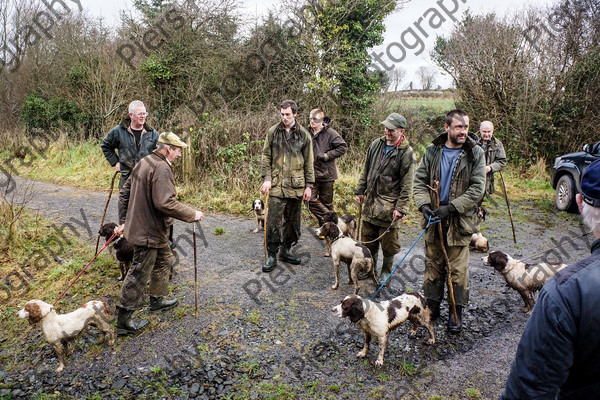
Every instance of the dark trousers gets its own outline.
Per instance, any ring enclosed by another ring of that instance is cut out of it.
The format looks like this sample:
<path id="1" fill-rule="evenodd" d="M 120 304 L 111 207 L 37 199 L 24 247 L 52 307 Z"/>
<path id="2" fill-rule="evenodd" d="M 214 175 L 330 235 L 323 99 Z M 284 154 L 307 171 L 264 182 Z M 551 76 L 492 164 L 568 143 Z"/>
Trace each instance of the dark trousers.
<path id="1" fill-rule="evenodd" d="M 360 240 L 363 242 L 371 242 L 384 233 L 383 237 L 377 241 L 365 244 L 375 258 L 378 253 L 380 244 L 381 242 L 382 252 L 384 257 L 388 257 L 393 256 L 400 251 L 399 236 L 399 230 L 396 228 L 391 228 L 388 232 L 384 234 L 387 228 L 375 225 L 367 221 L 362 220 L 361 236 Z"/>
<path id="2" fill-rule="evenodd" d="M 268 208 L 266 225 L 267 235 L 267 244 L 269 252 L 276 252 L 279 246 L 283 244 L 289 247 L 297 243 L 300 237 L 301 213 L 301 208 L 302 202 L 301 198 L 284 198 L 270 196 L 268 203 Z"/>
<path id="3" fill-rule="evenodd" d="M 167 291 L 171 269 L 175 260 L 172 251 L 168 245 L 161 248 L 151 248 L 140 246 L 134 246 L 134 255 L 132 265 L 127 274 L 122 285 L 118 305 L 123 308 L 130 310 L 135 310 L 138 306 L 143 294 L 146 285 L 150 280 L 149 295 L 153 297 L 160 297 L 165 295 Z"/>
<path id="4" fill-rule="evenodd" d="M 326 182 L 316 182 L 313 187 L 311 197 L 309 204 L 309 209 L 318 220 L 319 226 L 323 226 L 323 217 L 327 211 L 332 211 L 333 209 L 332 205 L 334 188 L 334 181 L 330 181 Z"/>

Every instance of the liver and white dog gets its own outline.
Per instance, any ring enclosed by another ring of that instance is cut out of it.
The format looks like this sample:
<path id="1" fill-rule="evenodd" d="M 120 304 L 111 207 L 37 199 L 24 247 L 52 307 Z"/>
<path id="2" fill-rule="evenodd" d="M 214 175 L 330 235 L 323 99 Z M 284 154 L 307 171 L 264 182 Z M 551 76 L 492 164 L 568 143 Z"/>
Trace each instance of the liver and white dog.
<path id="1" fill-rule="evenodd" d="M 334 223 L 339 227 L 342 232 L 344 236 L 349 237 L 355 240 L 358 240 L 357 235 L 357 223 L 354 217 L 348 214 L 346 214 L 339 218 L 338 217 L 335 211 L 327 211 L 323 217 L 323 224 L 330 222 Z M 325 237 L 326 249 L 325 257 L 329 257 L 331 254 L 331 239 Z"/>
<path id="2" fill-rule="evenodd" d="M 39 323 L 45 338 L 53 347 L 57 355 L 59 361 L 59 365 L 56 371 L 59 372 L 63 370 L 65 365 L 64 355 L 71 350 L 69 340 L 75 337 L 85 329 L 88 325 L 94 325 L 105 334 L 99 339 L 102 343 L 108 335 L 110 338 L 107 344 L 112 345 L 114 342 L 114 333 L 113 329 L 109 323 L 111 318 L 110 310 L 105 302 L 95 300 L 87 302 L 80 308 L 68 314 L 58 314 L 54 311 L 53 306 L 40 300 L 31 300 L 17 313 L 18 317 L 23 319 L 27 318 L 31 325 Z"/>
<path id="3" fill-rule="evenodd" d="M 331 239 L 331 255 L 334 266 L 335 282 L 331 289 L 336 290 L 339 286 L 339 267 L 340 261 L 346 263 L 348 270 L 349 284 L 354 284 L 355 294 L 359 293 L 358 276 L 366 274 L 371 277 L 377 290 L 379 286 L 374 270 L 374 263 L 369 249 L 365 246 L 348 237 L 343 236 L 342 232 L 338 226 L 332 222 L 327 222 L 317 230 L 317 234 L 325 237 Z"/>
<path id="4" fill-rule="evenodd" d="M 517 291 L 521 296 L 526 306 L 520 310 L 521 312 L 530 313 L 534 306 L 535 302 L 533 296 L 534 293 L 541 289 L 545 282 L 557 272 L 566 267 L 566 264 L 550 263 L 542 263 L 534 265 L 524 263 L 519 260 L 514 259 L 507 254 L 500 251 L 495 251 L 482 258 L 483 264 L 494 267 L 499 272 L 500 272 L 509 286 Z"/>
<path id="5" fill-rule="evenodd" d="M 252 209 L 255 215 L 256 223 L 256 228 L 251 232 L 256 233 L 261 229 L 264 230 L 265 222 L 265 207 L 264 202 L 260 199 L 255 199 L 252 204 Z"/>
<path id="6" fill-rule="evenodd" d="M 331 309 L 341 318 L 348 317 L 351 322 L 357 323 L 364 333 L 364 347 L 356 356 L 360 358 L 366 358 L 372 334 L 378 338 L 379 346 L 379 354 L 375 365 L 382 365 L 389 337 L 389 332 L 408 320 L 412 323 L 412 329 L 410 337 L 416 337 L 418 326 L 421 325 L 427 329 L 429 337 L 426 343 L 431 344 L 435 343 L 434 331 L 430 319 L 430 310 L 427 308 L 425 298 L 418 293 L 406 293 L 391 300 L 378 303 L 364 299 L 356 295 L 347 296 L 340 304 Z"/>
<path id="7" fill-rule="evenodd" d="M 122 236 L 115 237 L 109 246 L 109 251 L 116 259 L 119 267 L 120 273 L 119 281 L 123 281 L 132 263 L 134 252 L 134 247 Z M 114 233 L 114 229 L 118 226 L 116 224 L 111 222 L 103 225 L 99 231 L 99 235 L 105 238 L 106 242 L 110 239 Z"/>

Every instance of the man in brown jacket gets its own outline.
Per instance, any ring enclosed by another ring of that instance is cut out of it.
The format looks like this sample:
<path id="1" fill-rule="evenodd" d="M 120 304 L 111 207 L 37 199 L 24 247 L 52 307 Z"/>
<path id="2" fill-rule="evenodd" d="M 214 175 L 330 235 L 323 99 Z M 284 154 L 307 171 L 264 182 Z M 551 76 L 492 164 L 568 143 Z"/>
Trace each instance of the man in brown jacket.
<path id="1" fill-rule="evenodd" d="M 298 106 L 293 100 L 285 100 L 280 104 L 281 122 L 273 126 L 268 130 L 263 149 L 262 166 L 261 176 L 265 179 L 260 189 L 263 194 L 270 193 L 268 204 L 267 220 L 265 225 L 268 256 L 266 263 L 262 266 L 262 271 L 267 273 L 272 271 L 277 265 L 276 255 L 279 249 L 279 259 L 290 264 L 300 264 L 301 260 L 290 253 L 291 247 L 297 243 L 300 237 L 301 211 L 302 200 L 309 201 L 311 197 L 311 190 L 314 183 L 313 154 L 310 133 L 296 121 Z"/>
<path id="2" fill-rule="evenodd" d="M 398 229 L 400 220 L 408 213 L 409 204 L 412 197 L 412 190 L 416 159 L 407 139 L 404 135 L 407 122 L 403 116 L 393 112 L 381 123 L 385 130 L 385 136 L 372 142 L 368 150 L 363 170 L 355 191 L 357 201 L 362 207 L 362 216 L 361 241 L 370 243 L 365 244 L 371 252 L 376 267 L 380 241 L 382 246 L 383 260 L 380 281 L 385 281 L 390 275 L 394 257 L 400 250 Z"/>
<path id="3" fill-rule="evenodd" d="M 165 132 L 159 136 L 156 150 L 136 164 L 129 179 L 125 183 L 120 193 L 119 204 L 119 227 L 114 231 L 118 234 L 123 233 L 126 239 L 134 245 L 134 256 L 132 265 L 123 282 L 117 308 L 117 334 L 125 335 L 139 332 L 147 326 L 149 321 L 132 322 L 131 317 L 143 295 L 146 284 L 150 280 L 149 291 L 151 312 L 175 307 L 178 303 L 177 299 L 166 299 L 169 276 L 174 259 L 173 253 L 168 245 L 168 234 L 174 218 L 187 222 L 198 221 L 203 218 L 203 212 L 195 210 L 177 201 L 171 162 L 181 156 L 181 149 L 188 147 L 173 132 Z"/>
<path id="4" fill-rule="evenodd" d="M 315 184 L 312 189 L 311 198 L 309 204 L 309 209 L 318 220 L 319 226 L 323 225 L 323 216 L 328 211 L 333 210 L 332 204 L 334 191 L 334 182 L 338 177 L 335 163 L 335 159 L 341 156 L 347 152 L 348 146 L 341 136 L 330 126 L 330 119 L 325 116 L 323 111 L 319 109 L 313 109 L 310 113 L 310 131 L 313 145 L 314 161 Z"/>

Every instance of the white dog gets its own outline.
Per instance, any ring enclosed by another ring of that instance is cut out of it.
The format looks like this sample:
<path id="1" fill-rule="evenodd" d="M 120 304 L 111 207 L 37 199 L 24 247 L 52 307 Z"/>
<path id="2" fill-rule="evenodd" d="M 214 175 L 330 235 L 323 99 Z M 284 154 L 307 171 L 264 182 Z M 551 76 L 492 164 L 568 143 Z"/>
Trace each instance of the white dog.
<path id="1" fill-rule="evenodd" d="M 31 300 L 17 314 L 19 318 L 25 319 L 29 319 L 29 323 L 33 325 L 39 323 L 45 338 L 55 349 L 60 364 L 56 370 L 58 372 L 63 371 L 65 364 L 64 356 L 67 351 L 69 345 L 68 341 L 75 337 L 85 329 L 90 324 L 95 326 L 104 333 L 100 341 L 103 342 L 106 336 L 110 336 L 109 345 L 114 344 L 114 333 L 113 329 L 109 323 L 110 319 L 110 310 L 105 302 L 95 300 L 87 302 L 80 308 L 68 314 L 57 314 L 51 305 L 40 300 Z"/>

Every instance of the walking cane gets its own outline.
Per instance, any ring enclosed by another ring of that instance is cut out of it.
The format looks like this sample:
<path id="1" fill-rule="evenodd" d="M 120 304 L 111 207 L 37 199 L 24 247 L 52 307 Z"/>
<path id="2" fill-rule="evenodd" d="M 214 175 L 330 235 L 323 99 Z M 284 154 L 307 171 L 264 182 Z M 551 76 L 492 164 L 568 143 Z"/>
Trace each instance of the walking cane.
<path id="1" fill-rule="evenodd" d="M 438 231 L 440 239 L 442 251 L 444 256 L 445 261 L 447 265 L 448 273 L 447 278 L 448 290 L 449 296 L 451 300 L 452 309 L 455 321 L 458 321 L 458 319 L 452 283 L 451 272 L 452 274 L 452 269 L 445 246 L 443 234 L 443 230 L 441 222 L 437 224 L 438 226 Z M 440 207 L 439 192 L 439 181 L 434 181 L 434 187 L 427 185 L 428 188 L 435 193 L 435 205 L 436 209 Z"/>
<path id="2" fill-rule="evenodd" d="M 361 228 L 362 210 L 362 203 L 363 202 L 359 203 L 358 216 L 358 229 L 357 238 L 360 242 L 361 238 Z M 363 196 L 363 200 L 364 202 L 364 198 Z"/>
<path id="3" fill-rule="evenodd" d="M 501 179 L 503 190 L 510 220 L 513 235 L 513 239 L 515 244 L 517 243 L 513 219 L 509 201 L 508 197 L 504 180 L 501 171 L 498 171 L 499 175 Z"/>
<path id="4" fill-rule="evenodd" d="M 195 314 L 194 312 L 195 317 L 198 317 L 198 293 L 197 270 L 197 253 L 196 230 L 196 222 L 193 222 L 193 237 L 194 259 L 194 277 L 195 299 Z"/>
<path id="5" fill-rule="evenodd" d="M 100 229 L 104 224 L 104 222 L 107 210 L 108 205 L 109 205 L 114 186 L 115 179 L 117 175 L 120 171 L 115 171 L 111 181 L 111 185 L 107 201 L 104 210 L 103 215 L 101 220 Z M 98 254 L 98 250 L 100 237 L 100 234 L 98 234 L 95 252 L 95 254 Z"/>
<path id="6" fill-rule="evenodd" d="M 269 190 L 267 190 L 265 202 L 265 212 L 264 227 L 264 255 L 265 265 L 267 261 L 267 226 L 268 206 L 269 194 Z"/>

